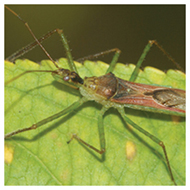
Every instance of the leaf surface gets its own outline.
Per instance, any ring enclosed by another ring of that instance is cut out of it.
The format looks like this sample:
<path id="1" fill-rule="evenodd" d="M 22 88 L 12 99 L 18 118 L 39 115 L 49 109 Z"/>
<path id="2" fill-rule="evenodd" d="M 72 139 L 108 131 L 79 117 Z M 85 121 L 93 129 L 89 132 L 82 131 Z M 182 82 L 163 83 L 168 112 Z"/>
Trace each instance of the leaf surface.
<path id="1" fill-rule="evenodd" d="M 100 145 L 97 123 L 98 123 L 97 117 L 102 106 L 94 102 L 87 102 L 76 110 L 37 129 L 19 134 L 9 139 L 5 140 L 5 185 L 173 185 L 168 171 L 165 162 L 162 149 L 150 139 L 124 123 L 116 110 L 112 108 L 104 114 L 104 123 L 106 143 L 106 153 L 102 156 L 82 145 L 75 140 L 68 144 L 66 144 L 74 132 L 85 141 L 99 149 Z M 27 127 L 66 108 L 81 97 L 79 91 L 70 88 L 56 82 L 50 73 L 29 73 L 11 82 L 5 86 L 5 134 L 21 128 Z M 135 110 L 131 109 L 126 109 L 126 114 L 136 123 L 164 142 L 166 147 L 175 180 L 178 185 L 185 185 L 185 119 L 175 117 L 168 115 Z M 177 88 L 185 89 L 185 75 L 178 71 L 170 70 L 166 73 L 151 67 L 147 67 L 140 72 L 136 82 L 148 84 L 155 84 L 169 86 Z M 53 64 L 49 61 L 42 61 L 41 65 L 32 62 L 28 60 L 17 60 L 15 65 L 9 62 L 5 62 L 5 81 L 8 81 L 26 70 L 45 70 L 54 68 Z M 95 62 L 87 61 L 82 65 L 76 62 L 77 68 L 81 77 L 90 76 L 99 76 L 105 74 L 108 65 L 102 62 Z M 114 72 L 116 76 L 128 80 L 135 66 L 131 64 L 126 66 L 122 64 L 117 64 Z M 65 59 L 60 59 L 59 63 L 62 67 L 67 68 L 67 64 Z"/>

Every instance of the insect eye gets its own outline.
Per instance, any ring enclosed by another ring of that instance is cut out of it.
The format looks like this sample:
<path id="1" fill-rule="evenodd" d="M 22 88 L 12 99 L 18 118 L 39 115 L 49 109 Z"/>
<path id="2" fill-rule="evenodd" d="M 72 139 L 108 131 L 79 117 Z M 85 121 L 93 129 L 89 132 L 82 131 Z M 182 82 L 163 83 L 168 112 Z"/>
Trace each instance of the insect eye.
<path id="1" fill-rule="evenodd" d="M 66 76 L 62 79 L 65 81 L 69 81 L 70 77 L 68 76 Z"/>

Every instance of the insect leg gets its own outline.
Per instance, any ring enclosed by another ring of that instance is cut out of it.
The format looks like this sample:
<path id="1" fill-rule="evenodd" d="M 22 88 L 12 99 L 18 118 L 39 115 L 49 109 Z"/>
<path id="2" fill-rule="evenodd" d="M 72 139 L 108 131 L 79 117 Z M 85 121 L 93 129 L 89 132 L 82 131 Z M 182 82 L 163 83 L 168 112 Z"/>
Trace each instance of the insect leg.
<path id="1" fill-rule="evenodd" d="M 118 59 L 121 52 L 119 49 L 115 48 L 116 52 L 115 50 L 115 55 L 114 55 L 110 64 L 106 72 L 106 74 L 110 72 L 113 72 L 114 69 L 116 64 L 117 64 Z"/>
<path id="2" fill-rule="evenodd" d="M 156 40 L 151 40 L 150 39 L 149 43 L 155 44 L 169 59 L 175 64 L 178 69 L 184 72 L 184 69 L 173 59 L 169 53 L 165 51 L 163 47 L 159 44 L 158 43 Z"/>
<path id="3" fill-rule="evenodd" d="M 36 41 L 33 42 L 20 49 L 5 59 L 11 62 L 13 62 L 17 59 L 30 51 L 34 48 L 39 45 Z M 45 40 L 47 39 L 55 33 L 58 31 L 55 30 L 53 30 L 44 35 L 40 38 L 37 40 L 41 43 Z"/>
<path id="4" fill-rule="evenodd" d="M 136 79 L 138 75 L 139 70 L 146 56 L 153 44 L 154 44 L 169 58 L 177 67 L 179 69 L 183 71 L 183 70 L 180 66 L 169 54 L 170 53 L 168 53 L 160 46 L 156 40 L 149 40 L 148 44 L 145 47 L 142 54 L 141 55 L 132 74 L 129 80 L 129 81 L 134 82 Z"/>
<path id="5" fill-rule="evenodd" d="M 125 115 L 125 112 L 123 108 L 119 109 L 118 110 L 124 120 L 131 125 L 140 132 L 147 136 L 148 137 L 160 146 L 162 147 L 165 157 L 166 163 L 170 174 L 171 180 L 175 183 L 173 184 L 177 185 L 173 176 L 173 175 L 169 161 L 168 157 L 164 143 L 153 135 L 151 134 L 147 131 L 142 128 L 136 124 Z"/>
<path id="6" fill-rule="evenodd" d="M 38 44 L 47 56 L 54 64 L 57 68 L 59 68 L 57 64 L 52 58 L 42 45 L 38 40 L 31 29 L 27 22 L 22 19 L 18 14 L 11 9 L 5 5 L 6 10 L 7 9 L 13 14 L 21 21 L 22 21 L 30 33 L 34 39 Z"/>
<path id="7" fill-rule="evenodd" d="M 98 116 L 98 125 L 100 140 L 100 144 L 101 150 L 100 150 L 89 144 L 84 141 L 75 134 L 73 134 L 71 138 L 67 143 L 69 144 L 73 139 L 74 138 L 81 143 L 92 149 L 98 153 L 101 154 L 105 152 L 105 137 L 103 123 L 103 115 L 107 109 L 108 108 L 103 107 Z"/>
<path id="8" fill-rule="evenodd" d="M 30 33 L 37 43 L 41 48 L 43 51 L 47 56 L 54 64 L 58 69 L 60 67 L 57 64 L 50 55 L 45 49 L 40 42 L 36 37 L 30 27 L 27 22 L 22 19 L 18 14 L 8 7 L 6 6 L 4 7 L 7 9 L 18 18 L 18 19 L 22 21 Z M 56 32 L 60 35 L 61 39 L 61 40 L 66 51 L 66 53 L 68 60 L 71 71 L 75 71 L 77 74 L 77 70 L 75 65 L 74 64 L 71 53 L 68 43 L 64 34 L 63 35 L 63 31 L 59 29 L 55 29 Z"/>
<path id="9" fill-rule="evenodd" d="M 71 71 L 73 71 L 77 73 L 78 73 L 75 65 L 73 61 L 73 60 L 69 46 L 66 38 L 62 30 L 58 29 L 56 29 L 61 38 L 61 40 L 65 49 L 68 60 L 69 68 L 70 66 Z"/>
<path id="10" fill-rule="evenodd" d="M 142 63 L 144 60 L 152 45 L 152 43 L 150 43 L 150 40 L 149 42 L 145 47 L 142 54 L 141 55 L 139 59 L 133 72 L 129 80 L 129 81 L 134 82 L 136 79 L 138 75 L 140 67 L 141 67 Z"/>
<path id="11" fill-rule="evenodd" d="M 9 137 L 11 137 L 19 133 L 21 133 L 25 131 L 27 131 L 38 128 L 43 125 L 60 117 L 71 112 L 72 111 L 76 109 L 86 101 L 86 98 L 82 97 L 84 98 L 82 98 L 65 109 L 60 112 L 57 113 L 49 117 L 38 122 L 34 124 L 30 127 L 17 130 L 7 134 L 4 137 L 5 139 Z"/>
<path id="12" fill-rule="evenodd" d="M 86 60 L 91 60 L 100 56 L 102 56 L 110 53 L 115 52 L 115 54 L 110 64 L 108 69 L 107 69 L 106 73 L 112 72 L 113 71 L 118 59 L 121 52 L 118 48 L 114 48 L 109 50 L 108 50 L 98 53 L 97 53 L 93 55 L 86 56 L 82 58 L 77 59 L 76 61 L 80 62 L 84 62 Z"/>

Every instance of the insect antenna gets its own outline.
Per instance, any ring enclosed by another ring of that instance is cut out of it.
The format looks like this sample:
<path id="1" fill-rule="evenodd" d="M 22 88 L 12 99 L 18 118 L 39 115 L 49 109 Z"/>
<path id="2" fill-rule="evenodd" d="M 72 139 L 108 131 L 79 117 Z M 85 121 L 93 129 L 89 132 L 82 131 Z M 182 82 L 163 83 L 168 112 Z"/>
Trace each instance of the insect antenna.
<path id="1" fill-rule="evenodd" d="M 32 31 L 27 22 L 23 20 L 20 16 L 11 9 L 5 5 L 5 9 L 6 8 L 12 13 L 20 20 L 22 21 L 31 34 L 32 36 L 44 52 L 47 56 L 54 64 L 57 68 L 59 68 L 57 64 L 50 55 L 45 49 L 42 45 L 38 40 Z"/>
<path id="2" fill-rule="evenodd" d="M 70 70 L 75 72 L 78 73 L 75 65 L 73 61 L 73 60 L 70 50 L 67 40 L 62 30 L 57 28 L 58 29 L 56 29 L 51 33 L 57 32 L 61 38 L 61 40 L 65 49 L 68 60 L 68 65 L 69 63 Z M 13 14 L 20 20 L 21 20 L 29 31 L 32 36 L 35 40 L 37 44 L 34 46 L 39 45 L 43 51 L 47 56 L 53 63 L 56 67 L 56 68 L 60 69 L 58 65 L 42 45 L 40 42 L 41 41 L 40 39 L 38 40 L 32 31 L 27 22 L 23 20 L 20 16 L 11 9 L 5 5 L 6 10 L 7 9 Z M 21 51 L 23 51 L 22 49 Z"/>

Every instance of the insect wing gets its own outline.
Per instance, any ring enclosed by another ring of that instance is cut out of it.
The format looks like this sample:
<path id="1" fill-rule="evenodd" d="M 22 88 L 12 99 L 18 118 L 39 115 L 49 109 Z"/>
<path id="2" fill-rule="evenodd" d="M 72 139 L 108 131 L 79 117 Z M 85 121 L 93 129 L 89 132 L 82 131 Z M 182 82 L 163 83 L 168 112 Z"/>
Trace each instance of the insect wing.
<path id="1" fill-rule="evenodd" d="M 118 79 L 118 86 L 117 93 L 110 99 L 113 103 L 114 102 L 122 104 L 126 104 L 126 107 L 130 107 L 132 108 L 134 104 L 136 110 L 137 109 L 146 109 L 142 107 L 151 108 L 155 108 L 158 112 L 162 112 L 162 110 L 170 111 L 174 113 L 172 114 L 179 113 L 185 113 L 185 96 L 186 92 L 183 90 L 179 89 L 167 88 L 158 86 L 148 85 L 126 81 L 119 78 Z M 138 108 L 135 106 L 139 106 L 139 108 Z"/>

